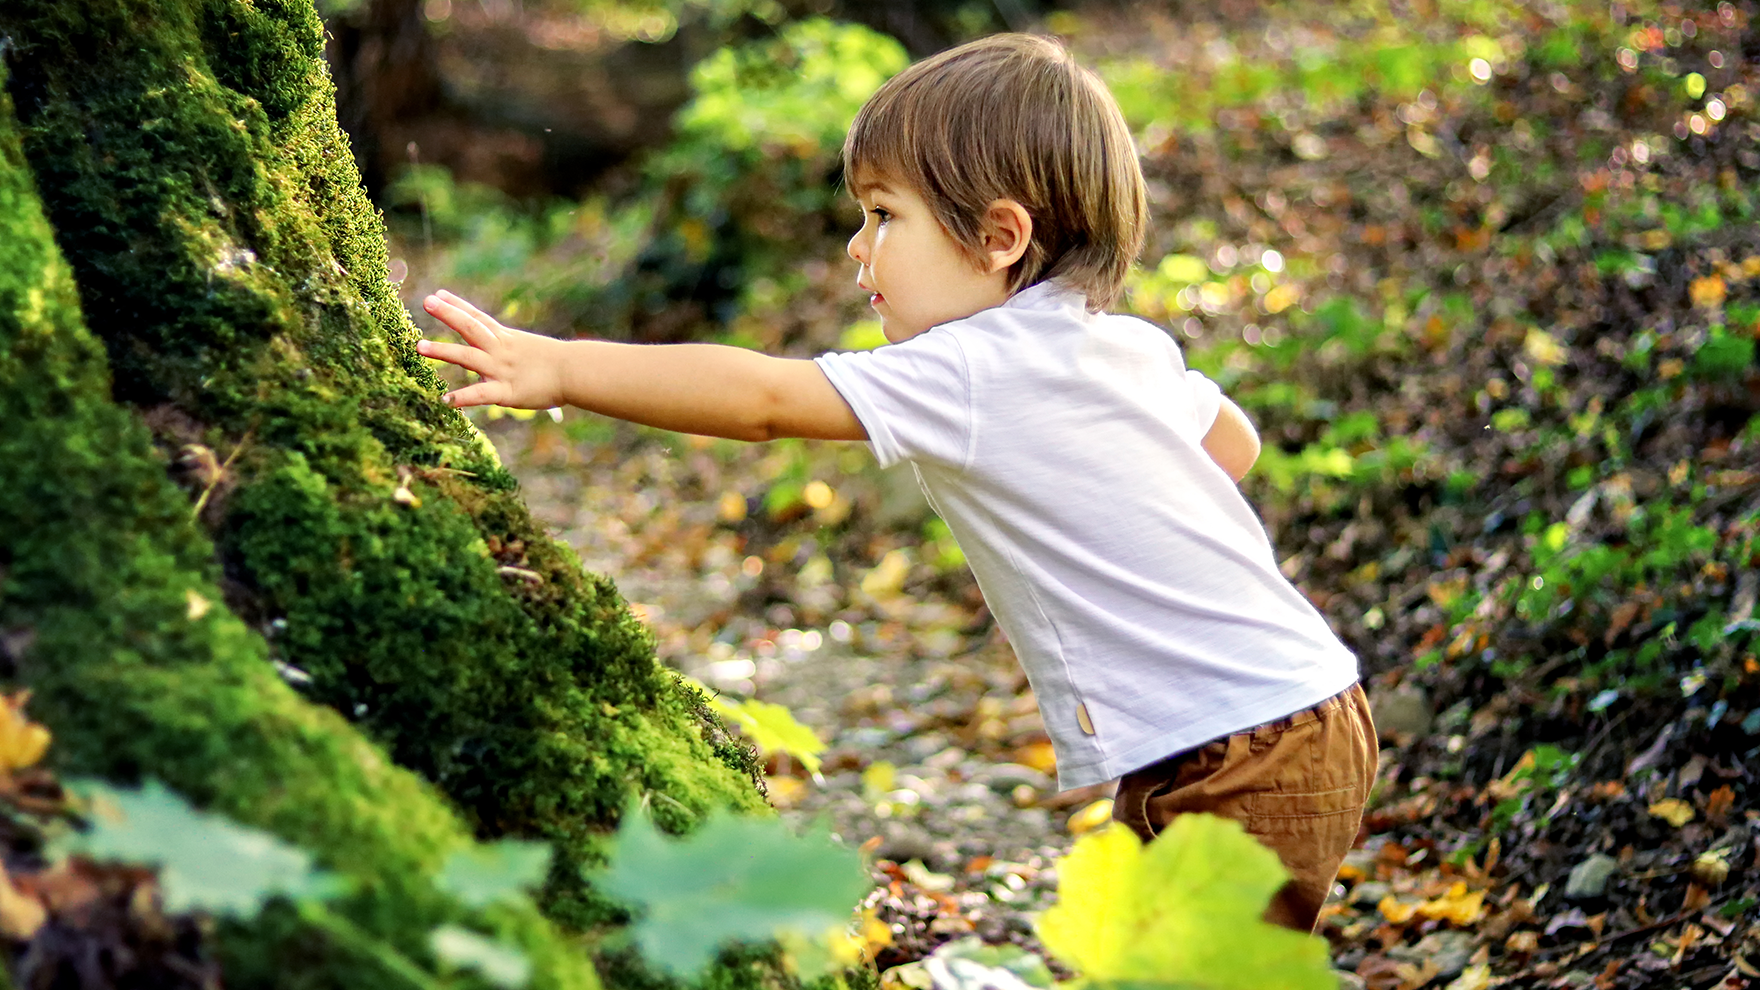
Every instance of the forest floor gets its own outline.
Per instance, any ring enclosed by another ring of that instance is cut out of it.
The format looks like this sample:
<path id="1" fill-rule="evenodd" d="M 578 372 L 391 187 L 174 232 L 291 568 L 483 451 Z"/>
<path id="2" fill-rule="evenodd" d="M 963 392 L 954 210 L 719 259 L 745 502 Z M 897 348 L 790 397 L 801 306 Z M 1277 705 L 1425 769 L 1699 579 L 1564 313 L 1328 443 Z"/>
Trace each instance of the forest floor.
<path id="1" fill-rule="evenodd" d="M 964 567 L 888 566 L 887 553 L 924 544 L 913 479 L 865 468 L 843 476 L 831 495 L 874 522 L 858 527 L 870 569 L 839 563 L 831 574 L 810 513 L 773 520 L 759 499 L 787 458 L 829 466 L 849 452 L 816 443 L 786 452 L 619 427 L 579 442 L 546 420 L 504 420 L 489 430 L 539 517 L 576 548 L 587 567 L 610 574 L 655 631 L 663 661 L 728 694 L 782 704 L 828 744 L 819 781 L 783 755 L 769 760 L 771 801 L 793 822 L 819 822 L 874 855 L 878 888 L 871 901 L 895 933 L 878 960 L 883 968 L 904 965 L 965 934 L 1033 946 L 1032 917 L 1055 897 L 1055 863 L 1077 835 L 1107 819 L 1107 786 L 1057 792 L 1050 749 L 1024 677 Z M 1505 698 L 1435 716 L 1416 693 L 1374 691 L 1390 722 L 1376 796 L 1322 923 L 1337 965 L 1378 990 L 1425 987 L 1741 987 L 1760 942 L 1740 921 L 1757 893 L 1743 878 L 1757 816 L 1714 796 L 1698 820 L 1679 823 L 1617 781 L 1582 781 L 1502 827 L 1529 840 L 1510 849 L 1484 839 L 1492 805 L 1525 786 L 1500 775 L 1484 788 L 1462 787 L 1446 767 L 1464 740 L 1496 732 Z M 1688 733 L 1641 718 L 1628 726 L 1603 726 L 1590 745 L 1618 745 L 1623 759 L 1676 767 L 1675 781 L 1745 779 L 1741 755 L 1685 745 Z M 1601 837 L 1617 833 L 1640 840 L 1603 852 Z"/>

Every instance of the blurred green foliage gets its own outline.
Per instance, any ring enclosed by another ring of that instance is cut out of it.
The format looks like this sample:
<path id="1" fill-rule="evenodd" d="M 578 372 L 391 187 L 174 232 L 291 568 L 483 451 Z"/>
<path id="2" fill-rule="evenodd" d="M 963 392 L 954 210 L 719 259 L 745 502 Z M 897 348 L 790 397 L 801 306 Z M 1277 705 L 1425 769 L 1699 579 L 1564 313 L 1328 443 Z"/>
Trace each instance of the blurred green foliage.
<path id="1" fill-rule="evenodd" d="M 762 343 L 742 337 L 731 325 L 742 310 L 789 298 L 804 286 L 796 264 L 835 241 L 831 236 L 853 224 L 839 204 L 839 154 L 844 130 L 863 100 L 909 61 L 898 41 L 858 25 L 811 18 L 787 23 L 772 37 L 720 50 L 691 70 L 692 100 L 676 115 L 676 140 L 644 161 L 634 195 L 522 205 L 482 186 L 455 183 L 443 168 L 413 166 L 386 194 L 404 249 L 419 255 L 427 279 L 497 303 L 500 318 L 554 332 L 585 332 L 616 338 L 675 339 L 696 334 L 724 333 L 730 342 Z"/>

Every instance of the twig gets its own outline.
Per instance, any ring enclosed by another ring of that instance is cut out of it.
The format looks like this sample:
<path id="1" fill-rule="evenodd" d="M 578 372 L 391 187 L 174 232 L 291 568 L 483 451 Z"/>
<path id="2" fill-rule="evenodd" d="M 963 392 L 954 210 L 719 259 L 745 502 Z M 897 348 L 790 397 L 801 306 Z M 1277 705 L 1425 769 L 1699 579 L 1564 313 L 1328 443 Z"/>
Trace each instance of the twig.
<path id="1" fill-rule="evenodd" d="M 230 469 L 240 455 L 253 439 L 256 428 L 254 423 L 222 464 L 196 501 L 192 511 L 192 518 L 199 518 L 211 495 L 222 479 L 226 477 Z"/>

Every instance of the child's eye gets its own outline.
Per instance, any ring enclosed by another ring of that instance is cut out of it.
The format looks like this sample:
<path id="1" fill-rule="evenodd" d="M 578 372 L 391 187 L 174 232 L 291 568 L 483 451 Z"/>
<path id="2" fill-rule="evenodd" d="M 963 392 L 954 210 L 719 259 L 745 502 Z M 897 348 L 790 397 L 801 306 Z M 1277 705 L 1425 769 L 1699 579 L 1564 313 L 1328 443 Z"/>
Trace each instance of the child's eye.
<path id="1" fill-rule="evenodd" d="M 891 216 L 890 212 L 882 208 L 877 207 L 868 211 L 875 216 L 878 222 L 883 223 L 887 222 Z"/>

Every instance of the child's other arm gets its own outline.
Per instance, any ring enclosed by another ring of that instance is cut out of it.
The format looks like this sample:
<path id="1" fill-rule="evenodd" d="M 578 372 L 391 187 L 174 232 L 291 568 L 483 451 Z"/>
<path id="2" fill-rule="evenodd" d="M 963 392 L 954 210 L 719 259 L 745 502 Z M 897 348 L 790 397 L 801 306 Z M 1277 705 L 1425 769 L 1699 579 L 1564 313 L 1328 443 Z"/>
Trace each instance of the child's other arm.
<path id="1" fill-rule="evenodd" d="M 1260 450 L 1260 441 L 1254 426 L 1239 407 L 1228 398 L 1223 397 L 1214 423 L 1202 441 L 1203 450 L 1237 483 L 1242 479 L 1256 460 Z"/>
<path id="2" fill-rule="evenodd" d="M 458 296 L 443 291 L 424 300 L 424 309 L 464 337 L 465 345 L 419 341 L 418 352 L 476 372 L 483 380 L 447 394 L 446 401 L 456 407 L 493 404 L 523 408 L 546 408 L 566 403 L 602 414 L 668 430 L 755 441 L 785 437 L 866 440 L 866 432 L 845 401 L 813 361 L 775 358 L 739 348 L 704 344 L 634 345 L 600 341 L 565 341 L 508 328 Z"/>

